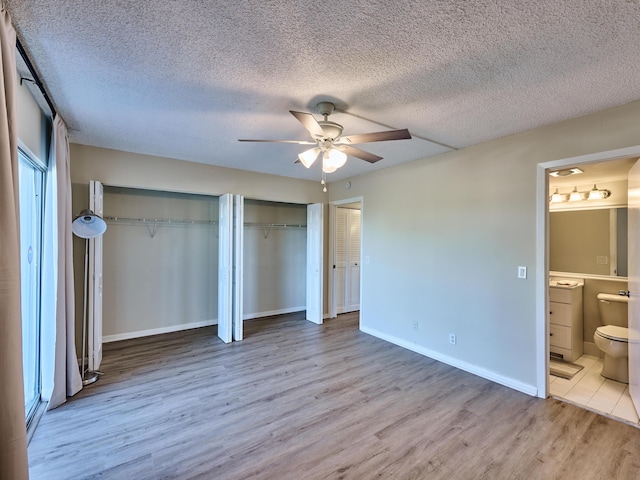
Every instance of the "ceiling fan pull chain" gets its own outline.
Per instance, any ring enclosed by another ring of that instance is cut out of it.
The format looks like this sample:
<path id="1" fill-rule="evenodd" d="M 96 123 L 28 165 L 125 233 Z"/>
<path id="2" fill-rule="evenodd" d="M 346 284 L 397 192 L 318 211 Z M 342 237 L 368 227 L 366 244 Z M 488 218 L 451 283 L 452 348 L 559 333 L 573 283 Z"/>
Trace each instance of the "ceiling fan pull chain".
<path id="1" fill-rule="evenodd" d="M 327 193 L 326 180 L 326 174 L 323 170 L 322 175 L 321 185 L 323 186 L 323 192 Z"/>

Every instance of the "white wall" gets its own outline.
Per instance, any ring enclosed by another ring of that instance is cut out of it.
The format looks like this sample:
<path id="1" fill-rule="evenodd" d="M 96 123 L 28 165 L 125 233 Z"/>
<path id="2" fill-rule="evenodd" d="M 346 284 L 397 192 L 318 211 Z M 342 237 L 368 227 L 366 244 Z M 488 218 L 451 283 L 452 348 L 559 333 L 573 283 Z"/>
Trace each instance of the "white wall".
<path id="1" fill-rule="evenodd" d="M 71 171 L 72 183 L 87 183 L 91 180 L 98 180 L 107 185 L 220 196 L 226 193 L 241 194 L 248 198 L 281 202 L 305 204 L 327 201 L 326 195 L 321 192 L 316 182 L 256 173 L 165 158 L 106 149 L 75 144 L 71 144 Z"/>
<path id="2" fill-rule="evenodd" d="M 330 188 L 331 201 L 363 196 L 363 256 L 371 259 L 363 264 L 361 324 L 363 330 L 532 394 L 536 394 L 536 277 L 545 273 L 536 271 L 536 175 L 538 163 L 594 152 L 610 150 L 640 143 L 640 101 L 613 109 L 351 179 L 351 190 L 346 190 L 341 182 Z M 528 279 L 517 278 L 517 266 L 528 266 Z M 457 333 L 458 345 L 449 344 L 449 333 Z M 420 322 L 417 332 L 411 327 L 414 320 Z"/>

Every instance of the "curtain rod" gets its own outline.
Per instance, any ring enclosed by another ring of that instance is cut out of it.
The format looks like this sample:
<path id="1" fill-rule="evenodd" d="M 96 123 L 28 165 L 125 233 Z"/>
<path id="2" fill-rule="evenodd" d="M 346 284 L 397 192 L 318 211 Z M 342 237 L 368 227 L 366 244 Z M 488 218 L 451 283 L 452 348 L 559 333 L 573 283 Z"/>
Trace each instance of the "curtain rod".
<path id="1" fill-rule="evenodd" d="M 29 71 L 33 77 L 33 83 L 37 86 L 50 109 L 52 114 L 52 117 L 55 118 L 57 114 L 56 110 L 43 84 L 26 52 L 19 39 L 16 36 L 16 45 L 17 49 L 25 63 Z"/>

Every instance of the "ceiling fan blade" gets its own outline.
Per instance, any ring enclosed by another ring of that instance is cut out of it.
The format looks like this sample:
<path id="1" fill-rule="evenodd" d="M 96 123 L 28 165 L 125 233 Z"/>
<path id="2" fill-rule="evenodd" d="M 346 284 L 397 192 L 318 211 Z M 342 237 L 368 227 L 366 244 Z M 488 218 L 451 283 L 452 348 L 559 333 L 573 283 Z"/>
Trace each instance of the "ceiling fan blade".
<path id="1" fill-rule="evenodd" d="M 384 158 L 374 154 L 373 154 L 352 146 L 346 145 L 341 145 L 338 149 L 349 155 L 364 160 L 370 163 L 374 163 Z"/>
<path id="2" fill-rule="evenodd" d="M 341 137 L 339 140 L 340 143 L 345 142 L 349 144 L 356 144 L 372 142 L 405 139 L 410 139 L 412 138 L 407 128 L 399 130 L 386 131 L 374 133 L 350 135 Z"/>
<path id="3" fill-rule="evenodd" d="M 304 145 L 314 145 L 317 143 L 315 142 L 310 141 L 284 140 L 267 140 L 245 139 L 238 139 L 238 141 L 243 142 L 267 142 L 284 143 L 288 143 Z"/>
<path id="4" fill-rule="evenodd" d="M 325 137 L 326 135 L 324 131 L 312 114 L 303 112 L 291 111 L 289 112 L 305 127 L 312 137 Z"/>

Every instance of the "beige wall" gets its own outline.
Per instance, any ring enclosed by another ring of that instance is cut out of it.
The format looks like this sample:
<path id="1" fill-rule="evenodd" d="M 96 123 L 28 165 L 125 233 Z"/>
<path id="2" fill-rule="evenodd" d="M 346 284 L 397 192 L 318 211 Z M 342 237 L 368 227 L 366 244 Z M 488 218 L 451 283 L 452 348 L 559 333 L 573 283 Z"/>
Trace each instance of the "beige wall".
<path id="1" fill-rule="evenodd" d="M 330 189 L 331 201 L 363 196 L 363 256 L 371 259 L 363 267 L 361 324 L 365 330 L 397 343 L 523 390 L 535 393 L 538 380 L 536 366 L 536 278 L 546 273 L 536 271 L 536 222 L 537 164 L 549 161 L 640 144 L 640 101 L 598 113 L 350 179 L 352 187 L 347 191 L 342 181 Z M 528 266 L 528 279 L 517 279 L 517 266 Z M 449 344 L 449 332 L 459 335 L 457 345 Z M 416 320 L 420 323 L 417 332 L 411 325 Z"/>
<path id="2" fill-rule="evenodd" d="M 210 195 L 219 195 L 227 193 L 241 194 L 252 199 L 304 204 L 327 202 L 326 195 L 321 192 L 316 182 L 262 174 L 183 161 L 106 149 L 75 144 L 71 144 L 71 171 L 72 183 L 87 183 L 91 180 L 98 180 L 107 185 Z"/>

